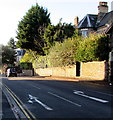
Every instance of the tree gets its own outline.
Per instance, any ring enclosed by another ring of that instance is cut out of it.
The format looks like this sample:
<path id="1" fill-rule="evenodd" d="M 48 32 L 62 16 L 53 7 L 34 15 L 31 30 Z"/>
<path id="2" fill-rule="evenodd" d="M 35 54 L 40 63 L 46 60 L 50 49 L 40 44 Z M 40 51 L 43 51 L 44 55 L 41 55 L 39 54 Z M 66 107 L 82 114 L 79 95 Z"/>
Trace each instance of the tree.
<path id="1" fill-rule="evenodd" d="M 59 42 L 63 42 L 65 38 L 66 39 L 72 37 L 74 33 L 75 29 L 71 24 L 63 23 L 61 23 L 61 19 L 58 24 L 56 26 L 49 24 L 47 28 L 45 29 L 44 38 L 46 42 L 46 46 L 45 49 L 47 50 L 52 47 L 55 43 L 56 41 Z"/>
<path id="2" fill-rule="evenodd" d="M 6 46 L 2 45 L 2 63 L 5 64 L 10 64 L 14 65 L 15 60 L 16 62 L 15 51 L 11 48 L 8 47 L 10 46 Z"/>
<path id="3" fill-rule="evenodd" d="M 14 38 L 11 37 L 8 43 L 8 46 L 13 49 L 16 49 L 16 41 L 15 43 Z"/>
<path id="4" fill-rule="evenodd" d="M 51 15 L 49 14 L 48 13 L 47 9 L 45 9 L 42 7 L 40 7 L 37 3 L 36 6 L 32 6 L 31 9 L 29 9 L 25 16 L 23 18 L 19 23 L 17 33 L 17 39 L 18 39 L 17 43 L 17 47 L 24 49 L 35 51 L 37 51 L 38 54 L 43 55 L 44 55 L 43 47 L 44 47 L 45 42 L 43 38 L 44 31 L 46 27 L 47 27 L 50 22 L 49 16 Z"/>

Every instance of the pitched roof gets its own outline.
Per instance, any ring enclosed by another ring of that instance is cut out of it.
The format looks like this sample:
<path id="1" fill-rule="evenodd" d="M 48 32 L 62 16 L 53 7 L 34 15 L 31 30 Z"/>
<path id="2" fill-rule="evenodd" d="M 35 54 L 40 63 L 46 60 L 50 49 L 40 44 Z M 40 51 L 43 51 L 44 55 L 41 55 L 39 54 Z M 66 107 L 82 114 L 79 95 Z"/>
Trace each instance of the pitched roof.
<path id="1" fill-rule="evenodd" d="M 111 25 L 113 22 L 113 11 L 106 13 L 101 20 L 97 27 L 99 27 L 103 26 L 107 24 Z"/>
<path id="2" fill-rule="evenodd" d="M 88 28 L 91 27 L 89 28 L 94 28 L 97 20 L 97 15 L 89 14 L 88 14 L 79 22 L 78 27 L 79 28 Z"/>
<path id="3" fill-rule="evenodd" d="M 97 21 L 98 15 L 88 14 L 79 22 L 78 27 L 79 28 L 96 28 L 104 26 L 108 24 L 109 25 L 111 25 L 113 22 L 113 11 L 106 13 L 102 18 L 98 24 Z"/>

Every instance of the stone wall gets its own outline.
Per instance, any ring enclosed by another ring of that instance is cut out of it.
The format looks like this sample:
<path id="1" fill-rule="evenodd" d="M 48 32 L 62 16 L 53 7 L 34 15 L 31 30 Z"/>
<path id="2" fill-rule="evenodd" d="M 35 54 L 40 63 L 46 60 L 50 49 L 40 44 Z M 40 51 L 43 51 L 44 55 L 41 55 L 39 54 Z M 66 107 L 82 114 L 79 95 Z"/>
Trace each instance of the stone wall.
<path id="1" fill-rule="evenodd" d="M 71 66 L 61 67 L 56 67 L 52 68 L 52 76 L 56 76 L 67 77 L 75 77 L 76 75 L 76 65 Z"/>
<path id="2" fill-rule="evenodd" d="M 21 76 L 32 76 L 33 75 L 33 71 L 31 70 L 22 70 L 22 74 L 21 72 L 18 76 L 20 75 Z"/>
<path id="3" fill-rule="evenodd" d="M 103 62 L 82 62 L 81 65 L 81 72 L 80 77 L 83 78 L 87 78 L 91 79 L 89 78 L 97 80 L 101 80 L 105 79 L 106 75 L 105 77 L 106 73 L 105 70 L 106 72 L 106 65 L 105 61 L 101 61 Z"/>
<path id="4" fill-rule="evenodd" d="M 42 69 L 44 68 L 40 68 L 38 69 L 34 69 L 34 75 L 43 76 L 52 76 L 52 68 L 46 68 Z"/>
<path id="5" fill-rule="evenodd" d="M 73 66 L 59 67 L 48 68 L 44 68 L 43 70 L 43 68 L 37 69 L 35 69 L 35 75 L 44 76 L 55 76 L 68 77 L 75 77 L 76 70 L 75 65 Z"/>
<path id="6" fill-rule="evenodd" d="M 94 80 L 104 80 L 106 76 L 106 62 L 104 61 L 100 62 L 82 62 L 80 66 L 80 74 L 79 78 L 81 78 L 89 80 L 93 79 Z M 43 68 L 37 69 L 35 69 L 35 75 L 44 76 L 54 76 L 63 77 L 67 77 L 78 78 L 78 76 L 76 76 L 76 65 L 72 65 L 74 66 L 59 67 L 47 68 L 41 69 Z"/>

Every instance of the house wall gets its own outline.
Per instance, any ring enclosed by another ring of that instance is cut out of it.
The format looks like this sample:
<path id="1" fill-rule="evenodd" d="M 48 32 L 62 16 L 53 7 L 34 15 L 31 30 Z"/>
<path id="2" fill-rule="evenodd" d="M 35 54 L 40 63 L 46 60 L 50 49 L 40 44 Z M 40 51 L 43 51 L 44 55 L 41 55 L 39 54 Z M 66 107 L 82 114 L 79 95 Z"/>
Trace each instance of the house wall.
<path id="1" fill-rule="evenodd" d="M 97 33 L 105 33 L 105 32 L 107 28 L 106 26 L 101 26 L 103 27 L 99 27 L 97 30 Z"/>
<path id="2" fill-rule="evenodd" d="M 92 28 L 81 28 L 83 29 L 79 29 L 79 34 L 83 36 L 83 37 L 87 37 L 90 33 L 94 33 L 96 31 Z M 86 34 L 84 34 L 85 31 Z"/>
<path id="3" fill-rule="evenodd" d="M 76 76 L 76 65 L 63 67 L 59 67 L 47 68 L 41 69 L 43 68 L 37 69 L 35 69 L 35 75 L 44 76 L 51 76 L 66 77 L 79 78 L 83 79 L 92 80 L 104 80 L 106 76 L 106 62 L 104 61 L 100 62 L 85 62 L 81 63 L 80 72 L 80 76 L 78 76 L 80 77 Z"/>

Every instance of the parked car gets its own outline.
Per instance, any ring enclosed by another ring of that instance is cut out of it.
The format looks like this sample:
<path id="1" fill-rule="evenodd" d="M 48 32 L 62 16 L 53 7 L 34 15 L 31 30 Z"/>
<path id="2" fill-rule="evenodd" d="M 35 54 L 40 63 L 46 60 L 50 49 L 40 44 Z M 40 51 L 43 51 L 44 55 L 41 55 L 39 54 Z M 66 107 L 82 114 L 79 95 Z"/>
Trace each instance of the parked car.
<path id="1" fill-rule="evenodd" d="M 6 76 L 8 77 L 12 77 L 10 76 L 14 77 L 17 77 L 17 72 L 15 68 L 8 68 L 7 71 Z"/>

